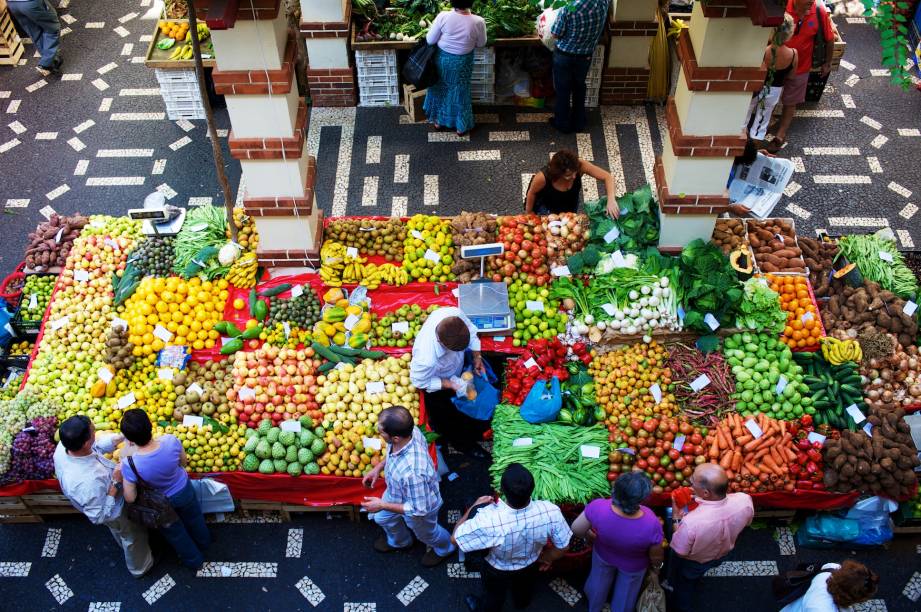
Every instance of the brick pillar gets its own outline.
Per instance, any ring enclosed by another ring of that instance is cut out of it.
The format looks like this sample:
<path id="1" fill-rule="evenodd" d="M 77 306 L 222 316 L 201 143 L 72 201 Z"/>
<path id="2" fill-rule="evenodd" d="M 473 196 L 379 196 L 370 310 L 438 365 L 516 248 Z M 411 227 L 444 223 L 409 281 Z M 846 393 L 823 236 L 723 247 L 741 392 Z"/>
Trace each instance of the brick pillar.
<path id="1" fill-rule="evenodd" d="M 621 0 L 615 1 L 609 26 L 611 38 L 608 60 L 602 79 L 600 98 L 601 105 L 641 103 L 645 100 L 650 71 L 648 60 L 651 44 L 657 32 L 658 26 L 656 19 L 657 0 Z"/>
<path id="2" fill-rule="evenodd" d="M 696 238 L 710 238 L 717 215 L 725 211 L 729 206 L 726 184 L 735 156 L 741 153 L 746 141 L 743 126 L 752 95 L 761 88 L 766 73 L 760 67 L 769 31 L 754 23 L 744 0 L 712 0 L 704 10 L 701 3 L 695 3 L 689 29 L 682 32 L 677 45 L 681 68 L 675 96 L 668 100 L 666 111 L 668 131 L 663 137 L 663 152 L 656 162 L 655 173 L 662 216 L 661 247 L 682 247 Z"/>
<path id="3" fill-rule="evenodd" d="M 245 189 L 242 197 L 244 209 L 254 218 L 261 240 L 256 256 L 265 267 L 293 267 L 318 266 L 320 245 L 322 240 L 322 215 L 315 203 L 314 190 L 316 171 L 315 161 L 306 154 L 307 107 L 298 94 L 295 75 L 296 39 L 288 33 L 285 15 L 279 9 L 281 0 L 261 0 L 255 16 L 248 6 L 239 10 L 234 27 L 224 30 L 211 30 L 218 64 L 213 74 L 216 92 L 225 96 L 232 127 L 228 142 L 231 155 L 240 161 Z"/>
<path id="4" fill-rule="evenodd" d="M 308 57 L 307 78 L 313 106 L 323 107 L 338 106 L 356 106 L 357 85 L 354 71 L 350 60 L 351 56 L 349 45 L 351 6 L 351 0 L 301 0 L 301 19 L 300 30 L 304 38 Z"/>

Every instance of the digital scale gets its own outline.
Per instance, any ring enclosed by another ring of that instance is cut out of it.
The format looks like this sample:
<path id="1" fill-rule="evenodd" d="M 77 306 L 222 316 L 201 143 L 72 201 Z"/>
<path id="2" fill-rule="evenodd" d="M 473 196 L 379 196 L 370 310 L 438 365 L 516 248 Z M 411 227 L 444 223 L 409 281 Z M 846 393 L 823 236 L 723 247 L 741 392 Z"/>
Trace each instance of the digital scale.
<path id="1" fill-rule="evenodd" d="M 495 335 L 515 328 L 514 315 L 509 308 L 508 289 L 504 282 L 493 282 L 485 279 L 485 258 L 504 254 L 504 245 L 499 242 L 481 245 L 461 246 L 461 257 L 465 259 L 479 258 L 481 262 L 480 280 L 458 286 L 458 305 L 461 310 L 481 332 Z"/>
<path id="2" fill-rule="evenodd" d="M 128 214 L 129 218 L 143 221 L 142 230 L 143 235 L 166 236 L 173 236 L 178 234 L 184 222 L 186 214 L 185 209 L 166 204 L 165 196 L 159 192 L 155 192 L 145 197 L 144 207 L 139 209 L 129 209 Z"/>

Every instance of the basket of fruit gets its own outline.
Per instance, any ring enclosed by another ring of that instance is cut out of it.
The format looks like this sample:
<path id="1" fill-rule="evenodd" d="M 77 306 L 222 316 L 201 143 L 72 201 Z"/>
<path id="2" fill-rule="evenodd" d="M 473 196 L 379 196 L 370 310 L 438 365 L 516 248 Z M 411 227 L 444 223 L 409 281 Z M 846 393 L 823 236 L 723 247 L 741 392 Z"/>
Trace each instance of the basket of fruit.
<path id="1" fill-rule="evenodd" d="M 22 291 L 22 295 L 19 308 L 11 323 L 18 336 L 28 336 L 37 334 L 51 298 L 58 276 L 53 274 L 40 274 L 27 275 Z"/>

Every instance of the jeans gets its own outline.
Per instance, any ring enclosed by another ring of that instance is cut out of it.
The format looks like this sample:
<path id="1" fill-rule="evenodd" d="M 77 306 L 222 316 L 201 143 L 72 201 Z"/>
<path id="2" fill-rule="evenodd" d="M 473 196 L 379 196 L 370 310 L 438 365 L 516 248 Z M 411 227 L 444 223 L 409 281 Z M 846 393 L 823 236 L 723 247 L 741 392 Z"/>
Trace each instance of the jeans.
<path id="1" fill-rule="evenodd" d="M 176 552 L 183 564 L 193 569 L 199 569 L 205 560 L 202 550 L 209 546 L 211 539 L 204 517 L 191 482 L 187 482 L 183 490 L 169 497 L 170 502 L 180 519 L 169 526 L 161 528 L 161 532 Z"/>
<path id="2" fill-rule="evenodd" d="M 44 68 L 50 69 L 58 52 L 60 40 L 60 22 L 56 12 L 47 0 L 11 0 L 7 2 L 9 11 L 20 25 L 28 34 L 40 55 L 39 65 Z"/>
<path id="3" fill-rule="evenodd" d="M 670 594 L 670 608 L 680 612 L 693 612 L 693 606 L 694 596 L 698 581 L 708 570 L 720 564 L 724 558 L 715 559 L 705 563 L 701 563 L 683 558 L 671 551 L 669 561 L 668 582 L 673 588 Z"/>
<path id="4" fill-rule="evenodd" d="M 535 587 L 538 564 L 536 562 L 520 570 L 507 571 L 497 569 L 487 562 L 482 574 L 484 593 L 482 604 L 482 609 L 486 612 L 499 612 L 504 606 L 507 591 L 511 591 L 513 606 L 517 609 L 523 609 L 531 603 Z"/>
<path id="5" fill-rule="evenodd" d="M 584 589 L 588 599 L 590 612 L 600 612 L 611 591 L 612 583 L 614 588 L 610 601 L 611 612 L 633 612 L 646 574 L 646 569 L 635 572 L 625 572 L 606 562 L 598 555 L 597 551 L 593 551 L 591 570 L 586 582 Z"/>
<path id="6" fill-rule="evenodd" d="M 445 528 L 438 524 L 439 507 L 424 516 L 413 516 L 382 510 L 375 513 L 372 519 L 384 530 L 389 546 L 397 548 L 403 548 L 412 545 L 411 531 L 424 544 L 431 547 L 437 556 L 444 557 L 449 555 L 455 550 L 455 546 L 451 543 L 450 535 Z M 386 490 L 382 501 L 393 503 L 400 503 L 400 501 L 389 497 Z"/>
<path id="7" fill-rule="evenodd" d="M 585 112 L 586 80 L 592 60 L 591 56 L 580 57 L 567 55 L 555 50 L 553 57 L 553 81 L 555 92 L 555 114 L 554 123 L 555 127 L 564 132 L 579 132 L 585 128 L 586 118 Z"/>

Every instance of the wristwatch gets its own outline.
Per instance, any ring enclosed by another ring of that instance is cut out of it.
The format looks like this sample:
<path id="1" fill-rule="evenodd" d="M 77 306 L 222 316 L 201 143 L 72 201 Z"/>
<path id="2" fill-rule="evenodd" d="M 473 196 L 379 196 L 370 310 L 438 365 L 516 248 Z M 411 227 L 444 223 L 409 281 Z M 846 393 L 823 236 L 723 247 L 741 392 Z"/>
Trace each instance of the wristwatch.
<path id="1" fill-rule="evenodd" d="M 116 482 L 112 484 L 116 490 L 117 494 L 122 494 L 123 490 L 123 483 L 119 482 Z"/>

